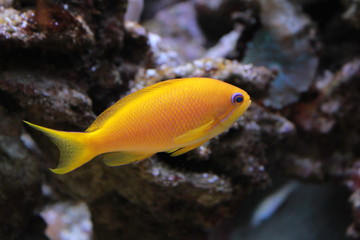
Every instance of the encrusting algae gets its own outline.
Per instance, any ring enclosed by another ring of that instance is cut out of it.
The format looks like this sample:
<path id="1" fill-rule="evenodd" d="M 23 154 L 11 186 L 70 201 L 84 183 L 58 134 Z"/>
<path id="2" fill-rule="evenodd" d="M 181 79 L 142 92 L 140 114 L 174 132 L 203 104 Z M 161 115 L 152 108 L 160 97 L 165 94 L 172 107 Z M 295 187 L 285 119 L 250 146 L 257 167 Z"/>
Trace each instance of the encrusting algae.
<path id="1" fill-rule="evenodd" d="M 159 152 L 168 152 L 173 156 L 177 156 L 194 149 L 228 129 L 246 110 L 251 102 L 249 95 L 242 89 L 222 81 L 209 78 L 185 78 L 164 81 L 142 89 L 121 99 L 102 113 L 97 118 L 85 132 L 70 132 L 53 130 L 24 121 L 30 126 L 44 133 L 57 145 L 60 151 L 60 161 L 58 167 L 50 170 L 58 174 L 65 174 L 79 167 L 98 155 L 103 154 L 103 160 L 107 166 L 119 166 L 143 160 Z"/>

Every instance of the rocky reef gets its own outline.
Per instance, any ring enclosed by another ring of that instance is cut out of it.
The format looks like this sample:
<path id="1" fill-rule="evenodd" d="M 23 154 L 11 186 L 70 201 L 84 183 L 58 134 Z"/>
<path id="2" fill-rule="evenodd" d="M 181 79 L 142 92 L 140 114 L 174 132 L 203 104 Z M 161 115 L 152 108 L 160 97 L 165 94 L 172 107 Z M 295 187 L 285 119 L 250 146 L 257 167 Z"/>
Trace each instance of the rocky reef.
<path id="1" fill-rule="evenodd" d="M 338 194 L 350 199 L 349 207 L 340 212 L 353 218 L 342 223 L 348 228 L 340 230 L 339 239 L 360 239 L 360 106 L 360 34 L 359 25 L 360 7 L 357 1 L 336 0 L 294 1 L 290 0 L 224 1 L 138 1 L 132 0 L 108 1 L 0 0 L 0 239 L 234 239 L 248 239 L 242 230 L 237 230 L 240 221 L 236 215 L 245 215 L 246 211 L 241 206 L 252 200 L 253 194 L 278 184 L 279 178 L 293 179 L 310 184 L 327 184 L 328 189 L 343 188 Z M 56 166 L 59 152 L 47 137 L 24 126 L 22 119 L 58 130 L 84 131 L 101 112 L 125 95 L 162 80 L 185 77 L 210 77 L 225 81 L 245 89 L 251 96 L 253 103 L 246 113 L 229 130 L 195 150 L 175 158 L 162 152 L 140 163 L 114 168 L 107 167 L 97 158 L 67 175 L 55 175 L 47 169 Z M 274 211 L 285 201 L 290 192 L 285 193 L 280 189 L 270 203 Z M 331 200 L 321 197 L 323 203 Z"/>

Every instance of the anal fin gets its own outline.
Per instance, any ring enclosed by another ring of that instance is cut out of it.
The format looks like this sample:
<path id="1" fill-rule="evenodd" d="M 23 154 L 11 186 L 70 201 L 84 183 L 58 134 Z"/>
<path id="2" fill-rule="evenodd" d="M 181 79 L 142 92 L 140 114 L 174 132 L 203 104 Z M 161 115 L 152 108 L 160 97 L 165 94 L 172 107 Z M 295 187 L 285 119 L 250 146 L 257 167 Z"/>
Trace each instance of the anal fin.
<path id="1" fill-rule="evenodd" d="M 127 152 L 109 152 L 102 155 L 104 163 L 108 166 L 117 166 L 124 165 L 141 161 L 152 156 L 155 153 L 145 153 Z"/>
<path id="2" fill-rule="evenodd" d="M 206 139 L 205 141 L 202 141 L 198 143 L 191 145 L 181 148 L 171 151 L 169 152 L 171 152 L 171 156 L 174 157 L 174 156 L 178 156 L 194 149 L 202 145 L 210 139 Z"/>

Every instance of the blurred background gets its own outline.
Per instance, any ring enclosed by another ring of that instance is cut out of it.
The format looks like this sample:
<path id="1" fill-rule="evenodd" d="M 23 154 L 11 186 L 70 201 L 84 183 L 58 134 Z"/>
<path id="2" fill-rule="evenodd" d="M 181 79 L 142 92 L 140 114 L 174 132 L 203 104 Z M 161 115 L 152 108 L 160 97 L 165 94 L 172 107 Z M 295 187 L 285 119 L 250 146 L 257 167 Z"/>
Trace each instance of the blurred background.
<path id="1" fill-rule="evenodd" d="M 58 240 L 125 239 L 294 240 L 333 240 L 360 239 L 360 27 L 360 2 L 356 0 L 73 0 L 0 0 L 0 239 L 47 239 Z M 211 77 L 231 83 L 246 90 L 252 98 L 252 105 L 230 130 L 193 151 L 175 158 L 162 152 L 141 163 L 114 168 L 107 167 L 97 158 L 73 172 L 58 176 L 47 169 L 56 167 L 59 156 L 56 147 L 44 136 L 23 125 L 23 120 L 59 130 L 84 131 L 102 111 L 125 95 L 162 80 L 184 77 Z"/>

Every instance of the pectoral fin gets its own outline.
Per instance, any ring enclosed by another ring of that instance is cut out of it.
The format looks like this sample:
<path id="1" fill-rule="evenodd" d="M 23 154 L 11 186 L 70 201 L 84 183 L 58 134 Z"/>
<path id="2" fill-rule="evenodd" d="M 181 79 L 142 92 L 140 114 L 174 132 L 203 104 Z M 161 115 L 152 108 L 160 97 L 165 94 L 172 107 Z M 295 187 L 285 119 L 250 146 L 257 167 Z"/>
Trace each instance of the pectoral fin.
<path id="1" fill-rule="evenodd" d="M 129 164 L 134 162 L 138 162 L 143 160 L 147 158 L 152 156 L 154 153 L 148 154 L 150 153 L 144 153 L 126 152 L 108 152 L 110 153 L 106 153 L 103 155 L 103 159 L 104 163 L 108 166 L 117 166 Z"/>
<path id="2" fill-rule="evenodd" d="M 213 119 L 213 120 L 195 129 L 189 131 L 175 138 L 174 141 L 175 144 L 182 144 L 190 142 L 203 137 L 207 134 L 206 133 L 220 122 L 218 119 Z"/>
<path id="3" fill-rule="evenodd" d="M 206 140 L 192 145 L 181 148 L 171 151 L 169 152 L 171 152 L 171 156 L 174 157 L 174 156 L 178 156 L 194 149 L 200 146 L 209 140 L 210 139 L 206 139 Z"/>
<path id="4" fill-rule="evenodd" d="M 177 149 L 173 149 L 169 151 L 166 152 L 170 154 L 175 152 L 181 149 L 182 148 L 175 148 Z"/>

